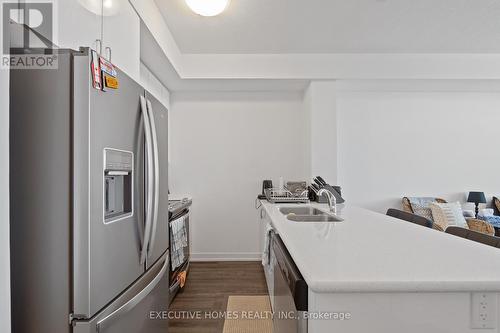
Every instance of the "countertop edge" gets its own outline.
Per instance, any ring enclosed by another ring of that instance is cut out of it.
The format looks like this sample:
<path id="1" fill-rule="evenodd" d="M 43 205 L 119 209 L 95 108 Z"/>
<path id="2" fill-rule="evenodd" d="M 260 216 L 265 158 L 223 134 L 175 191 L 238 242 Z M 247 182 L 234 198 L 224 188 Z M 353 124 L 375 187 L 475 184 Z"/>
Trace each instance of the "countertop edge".
<path id="1" fill-rule="evenodd" d="M 301 271 L 301 273 L 306 281 L 310 290 L 316 293 L 390 293 L 441 292 L 496 292 L 500 291 L 500 281 L 487 280 L 485 281 L 478 280 L 470 281 L 318 281 L 311 277 L 309 273 Z M 274 208 L 274 204 L 270 203 L 265 200 L 260 200 L 262 205 L 270 219 L 273 226 L 277 231 L 293 258 L 296 249 L 288 238 L 284 230 L 280 230 L 279 223 L 273 222 L 273 214 L 269 210 Z M 311 203 L 316 207 L 326 208 L 316 203 Z M 300 263 L 295 263 L 300 270 Z"/>
<path id="2" fill-rule="evenodd" d="M 457 282 L 443 281 L 417 281 L 413 282 L 401 281 L 379 282 L 373 282 L 369 281 L 357 282 L 345 281 L 347 282 L 314 282 L 308 285 L 311 291 L 318 293 L 361 293 L 365 292 L 374 293 L 417 293 L 424 292 L 426 293 L 441 292 L 451 293 L 456 292 L 498 292 L 500 289 L 500 281 L 461 281 Z"/>

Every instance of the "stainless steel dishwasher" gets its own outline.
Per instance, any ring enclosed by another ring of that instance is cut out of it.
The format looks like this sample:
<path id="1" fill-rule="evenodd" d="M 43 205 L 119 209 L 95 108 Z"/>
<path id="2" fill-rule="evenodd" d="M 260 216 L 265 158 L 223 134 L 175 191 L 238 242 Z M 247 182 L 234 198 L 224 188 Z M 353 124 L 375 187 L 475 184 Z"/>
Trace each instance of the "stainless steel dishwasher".
<path id="1" fill-rule="evenodd" d="M 273 333 L 307 333 L 308 329 L 307 310 L 308 312 L 308 286 L 294 262 L 284 244 L 278 234 L 273 234 L 272 239 L 272 251 L 275 259 L 274 264 L 274 306 L 273 329 Z"/>

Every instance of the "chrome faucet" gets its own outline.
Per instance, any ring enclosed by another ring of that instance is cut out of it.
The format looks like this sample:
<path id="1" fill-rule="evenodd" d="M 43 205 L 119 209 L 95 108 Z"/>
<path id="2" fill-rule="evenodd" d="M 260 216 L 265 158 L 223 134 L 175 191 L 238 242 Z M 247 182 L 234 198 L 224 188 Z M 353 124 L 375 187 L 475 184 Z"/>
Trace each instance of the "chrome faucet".
<path id="1" fill-rule="evenodd" d="M 330 211 L 331 213 L 335 215 L 337 214 L 337 210 L 336 206 L 337 202 L 336 203 L 336 198 L 329 190 L 322 188 L 318 193 L 318 197 L 320 197 L 325 194 L 327 195 Z"/>

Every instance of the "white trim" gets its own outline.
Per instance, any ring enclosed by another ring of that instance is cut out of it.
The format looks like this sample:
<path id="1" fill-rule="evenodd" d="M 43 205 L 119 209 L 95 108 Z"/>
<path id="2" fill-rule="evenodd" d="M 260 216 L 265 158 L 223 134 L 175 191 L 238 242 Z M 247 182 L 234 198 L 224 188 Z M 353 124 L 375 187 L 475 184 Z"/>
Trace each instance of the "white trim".
<path id="1" fill-rule="evenodd" d="M 254 253 L 250 253 L 242 252 L 241 253 L 235 252 L 228 253 L 220 252 L 216 252 L 212 253 L 191 253 L 191 261 L 194 262 L 222 261 L 261 261 L 262 254 L 258 252 Z"/>
<path id="2" fill-rule="evenodd" d="M 472 92 L 500 92 L 500 80 L 407 80 L 341 80 L 337 81 L 337 92 L 427 92 L 459 92 L 463 93 Z"/>
<path id="3" fill-rule="evenodd" d="M 181 54 L 181 66 L 174 66 L 182 79 L 301 79 L 312 80 L 359 79 L 493 79 L 500 79 L 500 54 L 370 54 L 365 54 L 217 54 Z"/>

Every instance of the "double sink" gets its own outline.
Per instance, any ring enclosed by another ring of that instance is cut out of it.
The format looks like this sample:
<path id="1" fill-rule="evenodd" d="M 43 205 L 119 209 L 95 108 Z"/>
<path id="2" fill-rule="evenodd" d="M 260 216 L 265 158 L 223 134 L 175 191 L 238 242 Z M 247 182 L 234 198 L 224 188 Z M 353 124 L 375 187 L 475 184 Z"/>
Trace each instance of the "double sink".
<path id="1" fill-rule="evenodd" d="M 282 214 L 286 216 L 288 220 L 296 222 L 342 222 L 343 219 L 333 214 L 325 212 L 319 209 L 313 207 L 307 206 L 302 207 L 282 207 L 279 209 Z"/>

